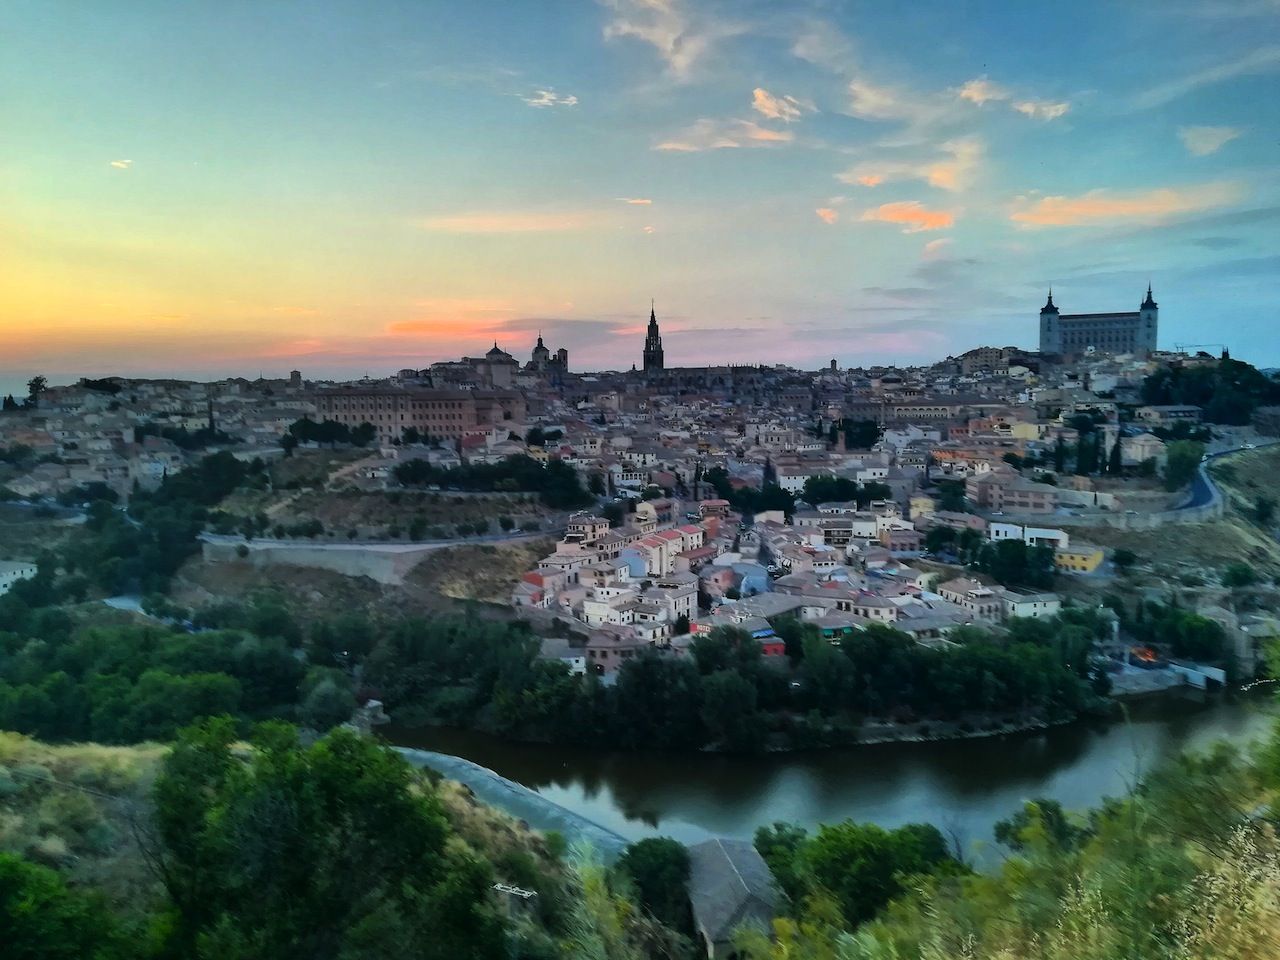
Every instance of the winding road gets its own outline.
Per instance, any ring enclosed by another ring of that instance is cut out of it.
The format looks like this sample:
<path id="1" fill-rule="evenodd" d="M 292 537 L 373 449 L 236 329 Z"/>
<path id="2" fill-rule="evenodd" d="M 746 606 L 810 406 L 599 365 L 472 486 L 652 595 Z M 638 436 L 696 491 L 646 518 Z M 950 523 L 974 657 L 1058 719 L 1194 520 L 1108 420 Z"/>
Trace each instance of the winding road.
<path id="1" fill-rule="evenodd" d="M 1214 459 L 1246 451 L 1250 449 L 1262 449 L 1278 445 L 1280 441 L 1271 441 L 1264 443 L 1255 444 L 1252 448 L 1243 446 L 1208 454 L 1198 467 L 1192 481 L 1188 500 L 1175 509 L 1180 510 L 1192 509 L 1208 505 L 1220 496 L 1220 492 L 1210 476 L 1207 468 Z"/>

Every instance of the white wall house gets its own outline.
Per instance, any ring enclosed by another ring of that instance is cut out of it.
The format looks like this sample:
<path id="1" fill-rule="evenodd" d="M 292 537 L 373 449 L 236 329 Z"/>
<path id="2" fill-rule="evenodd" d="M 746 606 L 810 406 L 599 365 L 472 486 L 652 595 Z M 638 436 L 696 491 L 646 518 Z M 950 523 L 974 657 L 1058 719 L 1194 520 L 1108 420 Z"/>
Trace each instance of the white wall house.
<path id="1" fill-rule="evenodd" d="M 17 581 L 36 577 L 37 567 L 34 562 L 26 561 L 0 561 L 0 595 L 6 594 Z"/>

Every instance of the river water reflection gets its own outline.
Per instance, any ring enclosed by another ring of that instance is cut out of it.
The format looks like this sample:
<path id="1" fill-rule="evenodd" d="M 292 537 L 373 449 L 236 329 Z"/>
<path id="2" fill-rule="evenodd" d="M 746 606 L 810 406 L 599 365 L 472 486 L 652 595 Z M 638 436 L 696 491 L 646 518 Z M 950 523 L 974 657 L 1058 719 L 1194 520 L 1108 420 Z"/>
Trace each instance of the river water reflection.
<path id="1" fill-rule="evenodd" d="M 443 729 L 387 730 L 388 741 L 461 756 L 531 788 L 575 812 L 629 839 L 661 834 L 692 842 L 710 835 L 750 838 L 757 826 L 781 819 L 809 826 L 851 818 L 891 827 L 910 822 L 932 822 L 981 857 L 984 846 L 990 848 L 992 825 L 1030 797 L 1052 797 L 1073 810 L 1095 805 L 1105 796 L 1122 794 L 1150 764 L 1181 749 L 1202 747 L 1220 738 L 1243 744 L 1266 733 L 1275 714 L 1270 698 L 1200 704 L 1179 700 L 1134 706 L 1128 723 L 1078 724 L 1037 733 L 965 741 L 877 745 L 837 751 L 745 757 L 614 753 L 570 747 L 514 744 L 473 732 Z"/>

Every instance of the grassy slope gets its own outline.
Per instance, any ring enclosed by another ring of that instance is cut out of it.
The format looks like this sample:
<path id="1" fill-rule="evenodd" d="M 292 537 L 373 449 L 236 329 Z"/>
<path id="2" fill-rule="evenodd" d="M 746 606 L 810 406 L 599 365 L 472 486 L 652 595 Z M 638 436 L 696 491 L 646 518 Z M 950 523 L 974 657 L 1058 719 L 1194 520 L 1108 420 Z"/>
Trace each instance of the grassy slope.
<path id="1" fill-rule="evenodd" d="M 511 516 L 518 525 L 545 524 L 554 513 L 543 506 L 534 495 L 518 493 L 473 494 L 423 491 L 360 490 L 354 485 L 350 465 L 371 455 L 364 451 L 316 451 L 300 451 L 292 458 L 277 461 L 271 468 L 275 491 L 239 491 L 225 500 L 220 508 L 238 517 L 266 514 L 271 524 L 289 525 L 316 519 L 325 525 L 325 539 L 344 539 L 353 528 L 360 537 L 385 537 L 388 527 L 399 527 L 402 538 L 415 520 L 448 536 L 457 524 L 484 521 L 494 524 L 501 515 Z M 298 483 L 307 489 L 287 487 Z"/>
<path id="2" fill-rule="evenodd" d="M 1152 575 L 1159 578 L 1191 573 L 1200 567 L 1219 569 L 1235 561 L 1249 562 L 1269 578 L 1280 574 L 1280 545 L 1270 531 L 1259 526 L 1249 513 L 1260 492 L 1280 499 L 1280 448 L 1244 452 L 1218 460 L 1211 469 L 1227 500 L 1226 517 L 1199 524 L 1172 525 L 1151 530 L 1127 531 L 1110 528 L 1072 528 L 1073 537 L 1111 547 L 1128 547 L 1153 566 Z"/>
<path id="3" fill-rule="evenodd" d="M 56 548 L 76 527 L 64 520 L 38 517 L 34 509 L 0 503 L 0 559 L 35 559 L 40 552 Z"/>
<path id="4" fill-rule="evenodd" d="M 554 550 L 554 541 L 548 537 L 533 540 L 497 545 L 461 545 L 430 553 L 406 578 L 406 590 L 418 594 L 438 593 L 446 597 L 503 604 L 509 603 L 511 589 L 523 573 L 534 567 L 537 561 Z"/>
<path id="5" fill-rule="evenodd" d="M 16 853 L 59 870 L 74 884 L 94 887 L 106 896 L 114 909 L 123 913 L 144 909 L 160 892 L 142 856 L 134 826 L 145 828 L 150 809 L 149 793 L 167 748 L 156 743 L 122 748 L 95 744 L 49 745 L 18 734 L 0 731 L 0 850 Z M 466 843 L 493 863 L 498 878 L 526 886 L 542 877 L 554 884 L 563 879 L 563 870 L 544 838 L 505 813 L 480 803 L 465 786 L 446 780 L 433 785 L 426 775 L 418 774 L 421 789 L 435 791 L 453 828 Z"/>
<path id="6" fill-rule="evenodd" d="M 0 848 L 62 870 L 73 883 L 91 885 L 102 891 L 117 909 L 128 910 L 141 906 L 154 891 L 154 883 L 141 858 L 133 827 L 135 822 L 145 821 L 148 808 L 147 796 L 165 748 L 159 746 L 111 747 L 94 744 L 50 746 L 17 734 L 0 731 Z"/>
<path id="7" fill-rule="evenodd" d="M 303 623 L 352 611 L 373 616 L 420 615 L 459 611 L 466 600 L 506 606 L 512 586 L 522 574 L 554 548 L 551 539 L 538 539 L 507 544 L 461 545 L 433 551 L 409 574 L 403 586 L 383 586 L 367 578 L 348 577 L 325 570 L 285 566 L 257 567 L 241 562 L 206 563 L 196 556 L 182 568 L 172 590 L 173 600 L 194 610 L 224 600 L 242 602 L 257 591 L 269 591 L 280 597 L 292 614 Z"/>

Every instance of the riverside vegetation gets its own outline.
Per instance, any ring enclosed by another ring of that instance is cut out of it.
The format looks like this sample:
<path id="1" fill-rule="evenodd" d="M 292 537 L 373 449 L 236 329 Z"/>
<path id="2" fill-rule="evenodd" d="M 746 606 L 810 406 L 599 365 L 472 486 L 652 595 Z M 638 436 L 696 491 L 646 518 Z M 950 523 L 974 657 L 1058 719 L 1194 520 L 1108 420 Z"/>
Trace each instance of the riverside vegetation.
<path id="1" fill-rule="evenodd" d="M 264 467 L 220 452 L 169 478 L 153 493 L 135 495 L 126 514 L 105 497 L 91 500 L 85 522 L 56 550 L 39 557 L 39 573 L 0 598 L 0 726 L 53 740 L 91 739 L 115 743 L 172 736 L 175 730 L 202 717 L 229 714 L 247 724 L 277 717 L 323 731 L 347 718 L 358 699 L 382 698 L 401 722 L 469 725 L 519 739 L 603 743 L 629 748 L 758 750 L 768 747 L 812 747 L 853 742 L 866 718 L 916 724 L 947 723 L 962 733 L 1064 720 L 1095 706 L 1108 685 L 1088 653 L 1109 628 L 1097 609 L 1072 607 L 1051 621 L 1019 623 L 997 633 L 973 628 L 957 631 L 958 647 L 944 651 L 922 648 L 902 633 L 880 625 L 828 644 L 812 627 L 793 620 L 778 625 L 789 655 L 767 663 L 744 633 L 724 629 L 696 640 L 688 659 L 645 655 L 627 662 L 613 686 L 593 676 L 572 677 L 563 663 L 538 659 L 538 639 L 525 625 L 470 617 L 425 619 L 347 614 L 301 620 L 282 596 L 268 592 L 194 611 L 179 609 L 164 595 L 174 573 L 198 551 L 198 535 L 231 492 L 267 483 Z M 142 593 L 145 608 L 169 624 L 100 626 L 101 606 L 76 603 L 114 593 Z M 527 465 L 514 461 L 500 479 L 485 475 L 484 484 L 522 477 Z M 578 495 L 557 481 L 552 498 Z"/>
<path id="2" fill-rule="evenodd" d="M 257 725 L 243 742 L 230 719 L 212 719 L 180 731 L 170 747 L 49 747 L 13 734 L 0 734 L 0 931 L 8 958 L 371 958 L 375 956 L 634 960 L 699 956 L 687 899 L 688 858 L 680 844 L 662 837 L 633 844 L 612 869 L 553 835 L 541 836 L 474 802 L 459 786 L 417 774 L 392 750 L 343 730 L 315 740 L 278 721 Z M 1131 793 L 1079 814 L 1038 799 L 1013 812 L 994 831 L 1006 859 L 992 872 L 975 872 L 939 829 L 919 823 L 892 830 L 850 822 L 826 825 L 811 833 L 785 822 L 760 828 L 755 841 L 786 897 L 771 930 L 742 929 L 738 947 L 750 960 L 1261 960 L 1280 951 L 1280 849 L 1276 836 L 1280 730 L 1253 751 L 1222 743 L 1204 754 L 1182 756 L 1147 776 Z M 500 881 L 533 891 L 527 906 L 513 907 L 493 884 Z"/>

